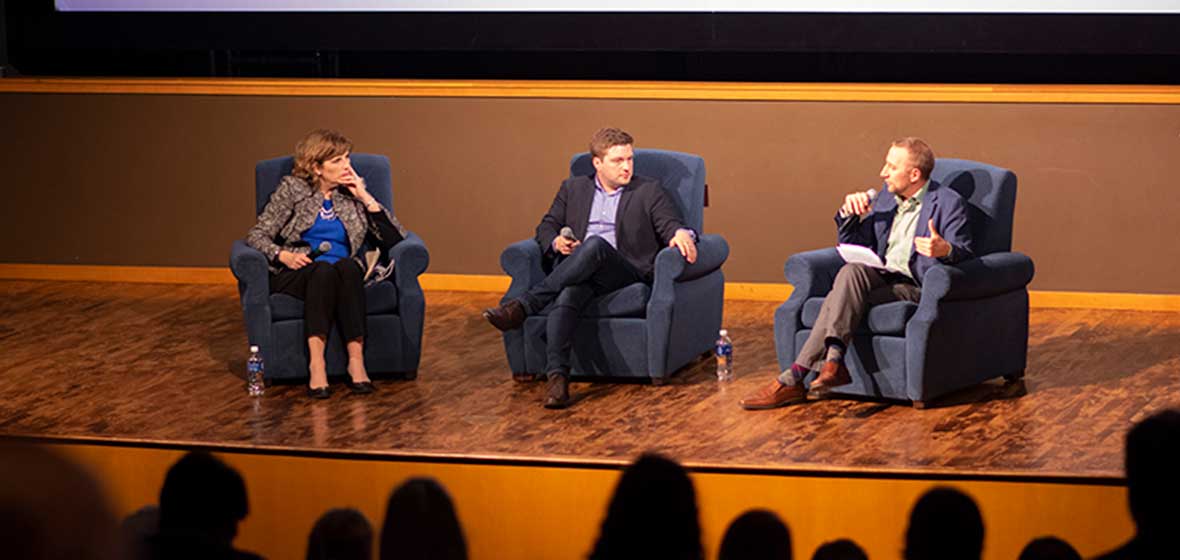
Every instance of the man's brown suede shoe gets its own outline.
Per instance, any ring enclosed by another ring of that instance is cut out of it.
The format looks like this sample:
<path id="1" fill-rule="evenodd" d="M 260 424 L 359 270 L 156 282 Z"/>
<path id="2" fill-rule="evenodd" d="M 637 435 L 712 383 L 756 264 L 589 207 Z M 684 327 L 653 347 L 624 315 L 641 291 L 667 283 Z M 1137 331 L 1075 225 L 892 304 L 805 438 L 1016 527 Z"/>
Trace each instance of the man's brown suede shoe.
<path id="1" fill-rule="evenodd" d="M 785 385 L 774 379 L 757 393 L 740 401 L 738 405 L 747 410 L 761 410 L 770 409 L 805 400 L 806 392 L 800 384 L 790 385 Z"/>
<path id="2" fill-rule="evenodd" d="M 482 314 L 493 326 L 502 331 L 506 331 L 519 328 L 524 322 L 527 315 L 523 306 L 519 300 L 513 299 L 497 307 L 485 309 Z"/>
<path id="3" fill-rule="evenodd" d="M 822 366 L 816 379 L 812 381 L 809 387 L 810 391 L 817 396 L 821 396 L 834 387 L 845 385 L 851 383 L 851 377 L 849 372 L 843 362 L 829 361 L 825 361 Z"/>
<path id="4" fill-rule="evenodd" d="M 570 397 L 568 387 L 569 383 L 567 375 L 555 374 L 549 374 L 546 389 L 546 394 L 543 407 L 550 409 L 562 409 L 568 407 L 570 403 Z"/>

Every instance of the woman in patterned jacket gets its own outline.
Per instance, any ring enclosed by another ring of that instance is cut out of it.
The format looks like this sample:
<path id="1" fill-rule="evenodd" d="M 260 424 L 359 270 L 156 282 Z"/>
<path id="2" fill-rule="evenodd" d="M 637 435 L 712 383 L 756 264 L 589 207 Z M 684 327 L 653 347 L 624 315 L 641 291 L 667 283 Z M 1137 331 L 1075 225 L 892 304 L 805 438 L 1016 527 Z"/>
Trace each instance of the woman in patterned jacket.
<path id="1" fill-rule="evenodd" d="M 304 321 L 310 357 L 308 395 L 319 400 L 330 396 L 324 355 L 327 337 L 334 323 L 346 342 L 349 377 L 348 388 L 355 393 L 372 393 L 375 389 L 366 372 L 363 359 L 365 316 L 364 278 L 373 271 L 366 263 L 365 249 L 379 248 L 382 253 L 404 238 L 406 232 L 393 216 L 367 191 L 365 181 L 350 165 L 351 142 L 338 131 L 314 130 L 296 144 L 293 174 L 284 177 L 246 238 L 246 243 L 264 254 L 270 263 L 270 292 L 288 294 L 304 301 Z"/>

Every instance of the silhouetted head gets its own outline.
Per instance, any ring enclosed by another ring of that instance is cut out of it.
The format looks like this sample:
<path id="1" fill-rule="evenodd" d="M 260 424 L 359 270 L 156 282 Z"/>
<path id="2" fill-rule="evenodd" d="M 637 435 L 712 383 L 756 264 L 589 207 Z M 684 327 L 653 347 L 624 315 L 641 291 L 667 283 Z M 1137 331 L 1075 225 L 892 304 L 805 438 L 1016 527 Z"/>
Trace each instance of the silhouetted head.
<path id="1" fill-rule="evenodd" d="M 652 558 L 697 560 L 703 557 L 699 522 L 693 484 L 686 471 L 676 462 L 655 454 L 644 454 L 624 471 L 616 487 L 591 557 L 595 559 L 607 560 L 637 558 Z"/>
<path id="2" fill-rule="evenodd" d="M 774 512 L 766 510 L 749 510 L 737 517 L 729 526 L 720 545 L 719 560 L 792 560 L 792 545 L 789 529 Z"/>
<path id="3" fill-rule="evenodd" d="M 863 549 L 850 539 L 841 539 L 825 543 L 817 548 L 811 560 L 868 560 L 867 555 Z"/>
<path id="4" fill-rule="evenodd" d="M 467 559 L 467 550 L 464 535 L 452 502 L 444 488 L 432 478 L 414 478 L 407 481 L 393 491 L 389 499 L 381 535 L 380 556 L 382 560 L 404 559 L 413 560 L 421 559 L 454 560 Z"/>
<path id="5" fill-rule="evenodd" d="M 1028 544 L 1021 553 L 1018 560 L 1082 560 L 1080 554 L 1068 543 L 1058 538 L 1049 536 L 1035 539 Z"/>
<path id="6" fill-rule="evenodd" d="M 185 455 L 168 470 L 160 493 L 159 508 L 159 528 L 161 533 L 199 534 L 215 542 L 230 544 L 236 536 L 238 523 L 248 515 L 248 501 L 244 480 L 238 472 L 209 453 L 202 451 L 194 451 Z"/>
<path id="7" fill-rule="evenodd" d="M 373 532 L 370 524 L 364 514 L 354 508 L 342 508 L 328 510 L 318 519 L 309 535 L 306 560 L 371 560 Z"/>
<path id="8" fill-rule="evenodd" d="M 973 499 L 960 491 L 947 487 L 938 487 L 928 492 L 919 499 L 911 513 L 907 530 L 904 556 L 906 560 L 979 560 L 982 551 L 984 532 L 982 517 Z"/>
<path id="9" fill-rule="evenodd" d="M 1151 539 L 1159 537 L 1170 538 L 1180 524 L 1180 480 L 1176 477 L 1180 469 L 1180 410 L 1167 410 L 1145 419 L 1131 429 L 1127 436 L 1125 466 L 1130 510 L 1140 537 Z"/>
<path id="10" fill-rule="evenodd" d="M 155 504 L 144 506 L 128 515 L 122 520 L 120 527 L 124 549 L 127 560 L 151 559 L 150 548 L 150 540 L 158 534 L 159 528 L 159 508 Z"/>
<path id="11" fill-rule="evenodd" d="M 0 541 L 4 558 L 106 560 L 120 557 L 118 528 L 105 496 L 96 481 L 83 469 L 46 448 L 0 441 Z"/>

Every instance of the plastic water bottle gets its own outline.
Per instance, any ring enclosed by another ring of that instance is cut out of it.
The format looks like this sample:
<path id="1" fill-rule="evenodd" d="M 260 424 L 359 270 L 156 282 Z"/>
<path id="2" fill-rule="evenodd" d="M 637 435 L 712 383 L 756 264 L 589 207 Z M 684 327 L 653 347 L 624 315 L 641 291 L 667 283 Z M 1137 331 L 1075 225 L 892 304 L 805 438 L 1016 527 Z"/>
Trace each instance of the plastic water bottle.
<path id="1" fill-rule="evenodd" d="M 247 376 L 246 378 L 248 394 L 253 397 L 259 397 L 263 395 L 265 387 L 264 374 L 264 363 L 259 350 L 259 346 L 253 345 L 250 348 L 251 355 L 247 362 Z"/>
<path id="2" fill-rule="evenodd" d="M 733 345 L 732 341 L 729 337 L 726 329 L 719 330 L 719 338 L 715 344 L 715 351 L 717 362 L 716 374 L 719 382 L 728 382 L 733 380 Z"/>

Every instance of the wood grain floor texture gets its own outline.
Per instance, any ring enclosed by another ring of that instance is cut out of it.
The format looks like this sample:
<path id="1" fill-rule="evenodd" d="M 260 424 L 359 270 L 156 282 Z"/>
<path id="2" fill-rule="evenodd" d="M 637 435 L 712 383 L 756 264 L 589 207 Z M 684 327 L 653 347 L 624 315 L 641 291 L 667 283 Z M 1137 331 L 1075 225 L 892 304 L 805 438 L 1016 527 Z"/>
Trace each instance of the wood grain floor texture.
<path id="1" fill-rule="evenodd" d="M 20 281 L 0 281 L 0 435 L 239 449 L 422 458 L 618 465 L 646 450 L 663 452 L 694 468 L 934 477 L 1008 477 L 1110 479 L 1121 476 L 1123 435 L 1134 422 L 1164 408 L 1180 406 L 1180 313 L 1042 309 L 1032 311 L 1028 376 L 1022 384 L 992 382 L 948 396 L 922 411 L 901 403 L 833 399 L 759 413 L 742 411 L 736 401 L 774 376 L 773 303 L 727 301 L 724 321 L 735 341 L 736 381 L 718 385 L 709 360 L 690 364 L 665 387 L 638 383 L 573 383 L 577 404 L 564 412 L 542 409 L 543 383 L 519 384 L 511 380 L 500 337 L 480 316 L 480 310 L 497 302 L 498 293 L 428 292 L 423 361 L 416 381 L 378 381 L 378 394 L 356 397 L 338 384 L 329 401 L 308 400 L 301 385 L 271 386 L 261 400 L 247 397 L 243 382 L 246 342 L 236 290 L 229 286 Z"/>

